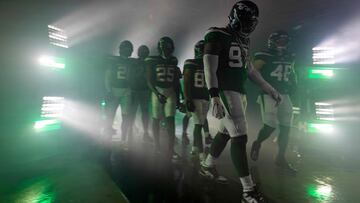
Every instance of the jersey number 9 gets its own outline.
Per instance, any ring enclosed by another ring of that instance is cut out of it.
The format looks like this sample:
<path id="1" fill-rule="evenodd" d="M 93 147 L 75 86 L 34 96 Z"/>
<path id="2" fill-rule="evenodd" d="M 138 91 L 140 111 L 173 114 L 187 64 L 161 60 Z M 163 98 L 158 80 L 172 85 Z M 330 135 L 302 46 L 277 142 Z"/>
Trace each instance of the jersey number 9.
<path id="1" fill-rule="evenodd" d="M 241 51 L 240 47 L 236 46 L 231 46 L 229 50 L 229 58 L 230 60 L 228 65 L 233 68 L 241 68 L 243 65 L 242 60 Z"/>

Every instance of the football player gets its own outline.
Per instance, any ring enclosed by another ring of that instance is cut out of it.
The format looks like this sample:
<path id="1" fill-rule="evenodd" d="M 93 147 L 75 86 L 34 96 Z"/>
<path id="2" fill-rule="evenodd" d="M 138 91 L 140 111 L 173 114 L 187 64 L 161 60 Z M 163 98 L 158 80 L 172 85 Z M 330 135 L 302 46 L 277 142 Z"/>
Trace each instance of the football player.
<path id="1" fill-rule="evenodd" d="M 220 133 L 217 134 L 210 148 L 210 153 L 201 165 L 200 172 L 204 176 L 218 180 L 219 176 L 215 166 L 216 160 L 225 146 L 230 136 L 231 142 L 231 157 L 243 187 L 243 192 L 242 197 L 244 202 L 251 203 L 265 202 L 264 197 L 258 192 L 249 172 L 246 149 L 247 137 L 247 124 L 245 116 L 245 107 L 246 101 L 244 84 L 247 77 L 248 77 L 277 102 L 281 102 L 281 95 L 270 85 L 263 79 L 258 71 L 254 69 L 250 60 L 248 51 L 249 47 L 249 36 L 254 30 L 258 22 L 259 11 L 256 4 L 247 0 L 243 0 L 237 2 L 232 8 L 229 17 L 229 22 L 227 26 L 223 28 L 210 28 L 205 36 L 204 60 L 205 77 L 211 100 L 210 110 L 213 116 L 220 119 Z M 225 136 L 227 130 L 229 137 Z"/>
<path id="2" fill-rule="evenodd" d="M 132 109 L 130 114 L 131 118 L 131 122 L 130 126 L 132 126 L 134 122 L 136 117 L 137 109 L 140 108 L 141 112 L 141 117 L 144 131 L 143 140 L 147 142 L 152 141 L 152 139 L 149 135 L 148 131 L 149 113 L 150 93 L 147 83 L 146 76 L 146 69 L 145 60 L 149 55 L 150 51 L 148 47 L 142 44 L 138 49 L 137 53 L 138 57 L 137 64 L 134 68 L 134 75 L 131 86 L 132 88 Z M 132 127 L 131 127 L 129 131 L 129 135 L 133 134 L 132 133 Z"/>
<path id="3" fill-rule="evenodd" d="M 131 42 L 127 40 L 120 42 L 119 51 L 119 56 L 114 58 L 110 68 L 106 71 L 105 76 L 105 85 L 109 102 L 108 114 L 107 129 L 112 129 L 112 126 L 117 107 L 120 103 L 120 105 L 122 116 L 121 131 L 122 141 L 125 142 L 127 138 L 129 122 L 130 122 L 129 113 L 131 101 L 131 95 L 130 82 L 133 75 L 133 68 L 136 64 L 136 60 L 130 57 L 133 51 L 133 46 Z"/>
<path id="4" fill-rule="evenodd" d="M 180 93 L 180 83 L 181 71 L 177 66 L 178 62 L 177 58 L 172 55 L 175 49 L 173 40 L 168 37 L 162 37 L 158 43 L 158 47 L 159 55 L 146 58 L 147 70 L 147 77 L 148 85 L 152 93 L 151 97 L 153 134 L 155 139 L 155 148 L 158 153 L 160 150 L 159 127 L 160 116 L 162 112 L 164 113 L 167 131 L 169 138 L 168 148 L 169 158 L 176 159 L 180 157 L 174 152 L 175 128 L 175 117 L 176 108 L 180 103 L 179 95 Z"/>
<path id="5" fill-rule="evenodd" d="M 278 152 L 275 161 L 276 165 L 282 168 L 287 169 L 293 172 L 297 172 L 288 163 L 285 158 L 285 154 L 288 143 L 290 129 L 292 122 L 293 114 L 292 103 L 289 94 L 291 94 L 292 90 L 296 88 L 297 81 L 294 69 L 294 55 L 288 51 L 289 37 L 288 33 L 280 30 L 272 33 L 268 39 L 268 49 L 264 51 L 255 53 L 253 64 L 256 70 L 260 71 L 265 80 L 278 90 L 281 94 L 283 99 L 281 104 L 275 106 L 275 102 L 267 92 L 262 92 L 258 98 L 258 102 L 260 105 L 262 114 L 263 126 L 261 130 L 259 131 L 257 139 L 253 142 L 250 156 L 254 161 L 258 160 L 261 144 L 264 141 L 274 132 L 277 127 L 279 127 L 278 144 Z"/>
<path id="6" fill-rule="evenodd" d="M 204 160 L 205 157 L 203 145 L 202 129 L 204 128 L 207 138 L 206 140 L 211 140 L 211 135 L 210 137 L 208 126 L 204 127 L 206 123 L 207 125 L 206 119 L 209 107 L 209 94 L 206 86 L 204 73 L 203 58 L 204 40 L 200 40 L 200 41 L 196 43 L 194 51 L 195 53 L 195 59 L 186 59 L 184 66 L 184 90 L 186 105 L 187 110 L 191 113 L 194 120 L 194 130 L 193 135 L 194 141 L 193 143 L 192 154 L 199 156 L 200 160 Z"/>

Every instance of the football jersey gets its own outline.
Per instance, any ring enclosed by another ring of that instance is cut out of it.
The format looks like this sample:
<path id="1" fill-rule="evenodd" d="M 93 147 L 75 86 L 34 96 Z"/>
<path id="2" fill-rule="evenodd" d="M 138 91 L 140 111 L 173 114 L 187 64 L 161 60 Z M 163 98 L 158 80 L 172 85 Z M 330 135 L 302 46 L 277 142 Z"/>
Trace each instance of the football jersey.
<path id="1" fill-rule="evenodd" d="M 254 54 L 254 60 L 261 60 L 265 62 L 264 66 L 260 70 L 261 73 L 264 79 L 276 89 L 279 93 L 284 94 L 288 94 L 291 89 L 292 81 L 291 77 L 294 77 L 294 56 L 291 54 L 285 54 L 281 56 L 270 50 L 258 52 Z"/>
<path id="2" fill-rule="evenodd" d="M 133 90 L 148 90 L 148 87 L 146 77 L 146 68 L 145 61 L 141 60 L 142 59 L 137 59 L 137 63 L 134 67 L 134 75 L 132 82 L 131 80 L 132 85 L 131 85 Z"/>
<path id="3" fill-rule="evenodd" d="M 163 57 L 159 56 L 151 56 L 147 58 L 146 57 L 145 61 L 151 69 L 151 73 L 153 78 L 154 78 L 154 85 L 157 87 L 165 88 L 174 87 L 175 82 L 178 81 L 181 76 L 181 72 L 179 68 L 177 66 L 178 61 L 176 57 L 172 57 L 165 59 Z"/>
<path id="4" fill-rule="evenodd" d="M 185 70 L 189 71 L 190 75 L 190 85 L 191 91 L 190 90 L 191 95 L 191 98 L 196 99 L 204 99 L 209 100 L 209 95 L 205 80 L 204 69 L 203 61 L 202 58 L 200 59 L 189 59 L 185 61 L 184 66 L 184 72 Z"/>
<path id="5" fill-rule="evenodd" d="M 247 57 L 249 46 L 249 38 L 239 39 L 242 45 L 239 44 L 239 42 L 234 35 L 229 32 L 226 28 L 210 28 L 207 32 L 205 36 L 205 43 L 216 43 L 221 44 L 222 48 L 219 55 L 219 59 L 217 73 L 218 85 L 220 90 L 230 90 L 242 93 L 246 93 L 245 90 L 245 82 L 247 78 L 247 73 L 245 61 Z"/>
<path id="6" fill-rule="evenodd" d="M 132 58 L 125 58 L 118 56 L 112 61 L 111 70 L 112 74 L 111 85 L 111 86 L 117 88 L 125 88 L 130 87 L 130 83 L 132 75 L 132 71 L 134 67 L 136 64 L 136 59 Z"/>

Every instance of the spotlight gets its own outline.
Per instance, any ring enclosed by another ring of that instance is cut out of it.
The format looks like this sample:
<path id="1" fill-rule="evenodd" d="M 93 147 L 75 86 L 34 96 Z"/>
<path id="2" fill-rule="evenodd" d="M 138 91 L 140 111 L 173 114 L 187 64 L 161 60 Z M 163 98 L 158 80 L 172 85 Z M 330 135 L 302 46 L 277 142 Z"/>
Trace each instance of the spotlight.
<path id="1" fill-rule="evenodd" d="M 333 78 L 335 74 L 334 73 L 334 68 L 330 67 L 309 67 L 308 70 L 308 78 L 313 79 L 329 79 Z"/>
<path id="2" fill-rule="evenodd" d="M 335 58 L 335 49 L 332 47 L 315 47 L 312 49 L 313 53 L 312 60 L 313 58 L 313 64 L 317 64 L 326 65 L 334 64 L 336 63 Z"/>
<path id="3" fill-rule="evenodd" d="M 317 121 L 313 121 L 315 122 L 308 122 L 307 125 L 307 131 L 310 133 L 317 133 L 330 134 L 334 132 L 334 126 L 330 123 L 321 122 Z"/>
<path id="4" fill-rule="evenodd" d="M 61 128 L 61 117 L 62 117 L 65 105 L 65 101 L 64 97 L 63 97 L 44 96 L 46 97 L 43 97 L 43 102 L 41 110 L 41 119 L 35 122 L 34 127 L 34 129 L 43 131 L 47 131 L 59 129 Z"/>
<path id="5" fill-rule="evenodd" d="M 64 48 L 68 48 L 68 38 L 64 30 L 61 29 L 53 25 L 48 25 L 48 35 L 50 43 L 50 44 Z"/>
<path id="6" fill-rule="evenodd" d="M 44 55 L 40 57 L 38 61 L 39 61 L 40 65 L 45 66 L 43 67 L 48 67 L 58 69 L 65 69 L 66 66 L 65 61 L 63 58 L 58 58 L 46 55 Z"/>

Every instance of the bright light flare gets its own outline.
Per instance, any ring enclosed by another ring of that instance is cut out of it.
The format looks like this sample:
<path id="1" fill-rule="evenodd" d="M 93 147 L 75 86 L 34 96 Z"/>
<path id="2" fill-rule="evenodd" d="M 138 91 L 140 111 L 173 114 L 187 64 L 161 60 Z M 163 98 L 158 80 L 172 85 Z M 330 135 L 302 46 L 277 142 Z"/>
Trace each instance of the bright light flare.
<path id="1" fill-rule="evenodd" d="M 328 123 L 314 123 L 316 122 L 312 123 L 311 122 L 307 124 L 307 128 L 308 132 L 313 133 L 319 133 L 330 134 L 334 132 L 334 126 L 332 124 Z"/>
<path id="2" fill-rule="evenodd" d="M 334 75 L 334 70 L 333 68 L 317 67 L 309 67 L 308 72 L 308 78 L 313 79 L 329 79 L 333 78 L 335 74 Z"/>
<path id="3" fill-rule="evenodd" d="M 60 58 L 58 58 L 46 55 L 44 55 L 40 57 L 38 61 L 39 62 L 41 66 L 53 68 L 58 69 L 65 69 L 65 64 L 64 59 Z"/>

